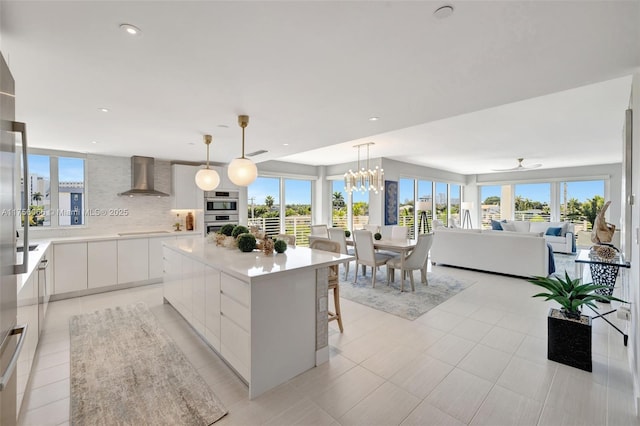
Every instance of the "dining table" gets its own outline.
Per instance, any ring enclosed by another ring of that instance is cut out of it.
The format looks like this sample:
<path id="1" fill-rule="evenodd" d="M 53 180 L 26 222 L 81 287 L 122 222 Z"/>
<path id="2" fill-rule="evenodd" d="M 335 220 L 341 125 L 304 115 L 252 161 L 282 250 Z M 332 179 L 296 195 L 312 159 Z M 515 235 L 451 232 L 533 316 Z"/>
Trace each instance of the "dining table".
<path id="1" fill-rule="evenodd" d="M 373 240 L 374 249 L 390 251 L 399 253 L 401 262 L 401 292 L 404 288 L 404 273 L 402 273 L 405 259 L 408 253 L 416 247 L 417 241 L 416 239 L 399 239 L 383 238 L 379 240 Z M 309 235 L 309 244 L 315 239 L 319 239 L 330 240 L 326 237 Z M 347 245 L 355 247 L 355 243 L 352 237 L 347 237 L 346 240 Z M 356 248 L 356 258 L 357 256 L 357 246 Z"/>

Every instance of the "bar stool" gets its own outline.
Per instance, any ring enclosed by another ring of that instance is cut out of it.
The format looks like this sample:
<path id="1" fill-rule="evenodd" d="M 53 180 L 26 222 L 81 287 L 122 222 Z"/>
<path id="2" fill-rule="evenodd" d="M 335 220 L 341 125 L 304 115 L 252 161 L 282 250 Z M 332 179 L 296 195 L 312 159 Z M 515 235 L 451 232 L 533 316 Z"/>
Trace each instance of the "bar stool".
<path id="1" fill-rule="evenodd" d="M 338 269 L 338 265 L 333 265 L 329 267 L 328 290 L 333 290 L 335 312 L 328 311 L 328 321 L 337 321 L 341 333 L 343 333 L 343 326 L 340 305 L 340 303 Z M 341 253 L 341 248 L 339 242 L 328 240 L 313 240 L 309 248 L 337 253 Z"/>

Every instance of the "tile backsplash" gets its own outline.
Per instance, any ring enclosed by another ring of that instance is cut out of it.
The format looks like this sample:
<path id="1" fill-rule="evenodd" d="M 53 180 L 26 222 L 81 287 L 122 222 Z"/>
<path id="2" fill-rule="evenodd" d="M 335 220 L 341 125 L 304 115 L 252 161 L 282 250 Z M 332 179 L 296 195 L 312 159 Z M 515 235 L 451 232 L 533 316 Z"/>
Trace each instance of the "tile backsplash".
<path id="1" fill-rule="evenodd" d="M 159 230 L 172 230 L 176 219 L 176 211 L 171 210 L 172 198 L 147 196 L 132 197 L 116 195 L 131 188 L 131 157 L 120 157 L 89 154 L 86 159 L 87 179 L 85 186 L 85 208 L 94 211 L 106 211 L 106 214 L 85 216 L 85 226 L 70 226 L 55 228 L 30 228 L 32 239 L 44 238 L 112 234 L 120 232 Z M 169 161 L 155 160 L 155 190 L 171 194 L 171 165 Z M 186 212 L 180 211 L 180 217 L 183 225 Z M 195 211 L 196 218 L 203 211 Z"/>

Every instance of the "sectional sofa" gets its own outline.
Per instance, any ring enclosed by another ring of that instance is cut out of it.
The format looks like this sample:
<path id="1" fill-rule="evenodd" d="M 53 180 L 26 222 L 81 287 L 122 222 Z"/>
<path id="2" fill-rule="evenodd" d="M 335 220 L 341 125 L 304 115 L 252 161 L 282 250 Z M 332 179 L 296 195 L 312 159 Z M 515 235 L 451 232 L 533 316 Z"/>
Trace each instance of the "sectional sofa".
<path id="1" fill-rule="evenodd" d="M 567 253 L 574 253 L 576 249 L 575 244 L 575 231 L 574 224 L 567 222 L 540 222 L 518 221 L 504 221 L 500 222 L 492 221 L 492 228 L 495 230 L 500 230 L 525 233 L 542 233 L 545 239 L 551 246 L 554 252 Z"/>
<path id="2" fill-rule="evenodd" d="M 553 254 L 549 252 L 546 239 L 538 233 L 469 229 L 455 229 L 440 227 L 434 229 L 434 241 L 430 252 L 432 263 L 525 277 L 535 276 L 546 276 L 553 272 L 549 270 L 550 258 Z"/>

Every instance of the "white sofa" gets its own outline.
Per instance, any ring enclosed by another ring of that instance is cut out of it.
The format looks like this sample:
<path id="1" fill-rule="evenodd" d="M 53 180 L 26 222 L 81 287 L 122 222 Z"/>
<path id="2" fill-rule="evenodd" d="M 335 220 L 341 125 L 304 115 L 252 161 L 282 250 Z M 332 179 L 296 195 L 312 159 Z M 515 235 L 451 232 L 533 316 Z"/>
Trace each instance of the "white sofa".
<path id="1" fill-rule="evenodd" d="M 431 259 L 432 263 L 525 277 L 549 275 L 549 252 L 546 240 L 540 234 L 470 229 L 454 229 L 441 227 L 434 229 L 434 239 L 431 251 Z"/>
<path id="2" fill-rule="evenodd" d="M 567 253 L 571 253 L 575 252 L 575 231 L 574 224 L 567 222 L 540 222 L 518 221 L 499 222 L 505 231 L 521 232 L 542 233 L 545 239 L 551 246 L 554 252 Z M 561 228 L 560 236 L 545 235 L 547 231 L 550 227 Z"/>

